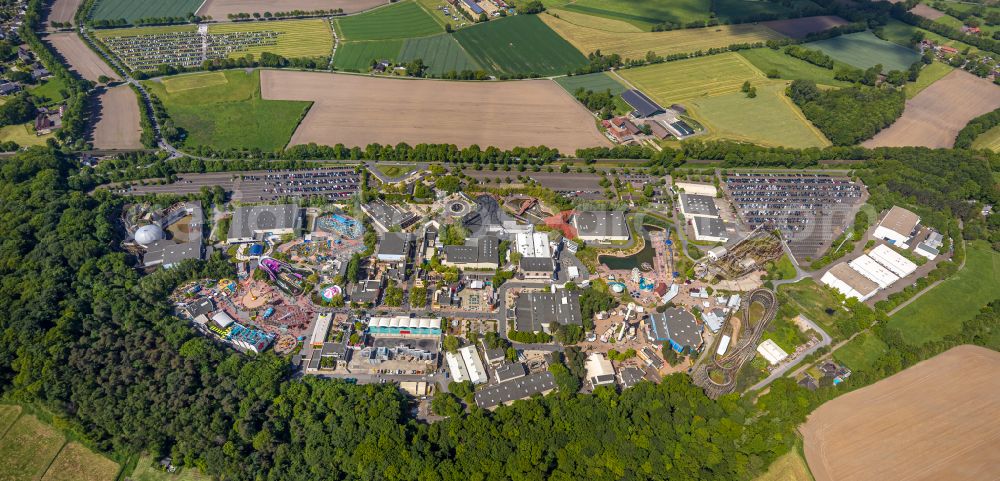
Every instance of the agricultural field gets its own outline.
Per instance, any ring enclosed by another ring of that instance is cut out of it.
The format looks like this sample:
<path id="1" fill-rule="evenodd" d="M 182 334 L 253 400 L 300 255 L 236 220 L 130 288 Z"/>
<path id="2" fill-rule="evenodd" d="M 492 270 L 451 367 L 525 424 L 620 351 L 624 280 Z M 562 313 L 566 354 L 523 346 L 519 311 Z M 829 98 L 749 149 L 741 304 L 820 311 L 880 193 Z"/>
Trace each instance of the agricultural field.
<path id="1" fill-rule="evenodd" d="M 612 32 L 623 33 L 638 33 L 647 31 L 631 23 L 621 20 L 581 13 L 572 10 L 560 9 L 552 9 L 547 12 L 565 21 L 579 26 Z"/>
<path id="2" fill-rule="evenodd" d="M 835 351 L 833 355 L 836 360 L 844 364 L 849 368 L 855 371 L 868 369 L 872 367 L 877 360 L 888 348 L 884 342 L 875 335 L 868 332 L 860 334 L 848 343 Z"/>
<path id="3" fill-rule="evenodd" d="M 29 146 L 44 145 L 49 138 L 54 138 L 54 134 L 48 134 L 40 136 L 35 134 L 33 121 L 24 124 L 10 125 L 0 128 L 0 141 L 12 141 L 23 147 Z"/>
<path id="4" fill-rule="evenodd" d="M 377 9 L 370 12 L 339 18 L 335 22 L 342 41 L 402 39 L 427 36 L 444 32 L 444 28 L 426 11 L 414 1 L 405 1 L 390 6 Z"/>
<path id="5" fill-rule="evenodd" d="M 972 147 L 976 149 L 987 149 L 996 152 L 1000 151 L 1000 125 L 985 132 L 974 140 Z"/>
<path id="6" fill-rule="evenodd" d="M 61 433 L 31 415 L 21 415 L 0 439 L 0 459 L 5 460 L 0 465 L 0 479 L 7 481 L 36 480 L 41 478 L 57 455 L 65 442 Z"/>
<path id="7" fill-rule="evenodd" d="M 388 60 L 393 62 L 397 60 L 403 46 L 403 40 L 395 39 L 393 40 L 383 40 L 342 43 L 337 49 L 333 59 L 334 67 L 340 70 L 363 72 L 368 72 L 373 60 Z"/>
<path id="8" fill-rule="evenodd" d="M 930 20 L 937 20 L 947 14 L 931 7 L 925 4 L 916 4 L 916 6 L 910 10 L 910 13 L 926 18 Z"/>
<path id="9" fill-rule="evenodd" d="M 97 454 L 77 442 L 71 442 L 66 444 L 56 457 L 40 481 L 80 481 L 115 480 L 120 470 L 119 465 L 113 461 Z"/>
<path id="10" fill-rule="evenodd" d="M 278 3 L 273 0 L 205 0 L 197 14 L 201 16 L 209 16 L 217 20 L 226 20 L 230 14 L 246 13 L 285 12 L 297 10 L 309 11 L 343 9 L 344 14 L 349 14 L 370 9 L 389 2 L 386 0 L 283 0 Z"/>
<path id="11" fill-rule="evenodd" d="M 167 473 L 160 469 L 159 465 L 153 457 L 149 456 L 143 456 L 138 460 L 137 464 L 130 477 L 134 481 L 212 481 L 211 476 L 200 473 L 197 468 L 180 468 L 179 472 L 171 473 Z"/>
<path id="12" fill-rule="evenodd" d="M 768 48 L 759 48 L 757 49 L 743 50 L 737 53 L 746 59 L 762 72 L 776 71 L 782 80 L 811 80 L 820 85 L 840 87 L 850 86 L 849 82 L 834 79 L 835 70 L 823 68 L 785 54 L 780 50 L 775 50 Z"/>
<path id="13" fill-rule="evenodd" d="M 198 66 L 208 59 L 237 58 L 249 55 L 260 56 L 264 51 L 290 58 L 323 58 L 332 55 L 333 38 L 329 23 L 323 19 L 305 19 L 261 22 L 218 23 L 208 25 L 208 49 L 203 48 L 204 42 L 195 25 L 188 25 L 97 30 L 95 36 L 101 41 L 132 70 L 151 70 L 163 64 L 190 66 Z"/>
<path id="14" fill-rule="evenodd" d="M 953 146 L 958 132 L 972 119 L 1000 107 L 1000 89 L 989 80 L 980 78 L 970 73 L 956 69 L 928 87 L 913 98 L 907 101 L 903 115 L 893 124 L 862 144 L 868 148 L 887 146 L 922 146 L 934 148 L 949 148 Z"/>
<path id="15" fill-rule="evenodd" d="M 124 19 L 130 22 L 140 19 L 163 17 L 185 17 L 196 12 L 201 5 L 203 0 L 97 0 L 90 14 L 93 20 L 113 20 Z"/>
<path id="16" fill-rule="evenodd" d="M 906 84 L 906 93 L 907 99 L 911 99 L 915 97 L 922 91 L 954 70 L 954 68 L 944 63 L 937 61 L 924 66 L 921 70 L 917 80 Z"/>
<path id="17" fill-rule="evenodd" d="M 748 60 L 736 53 L 731 52 L 715 55 L 669 62 L 629 69 L 623 69 L 619 73 L 623 78 L 662 105 L 666 106 L 675 103 L 683 103 L 696 98 L 720 95 L 738 92 L 745 81 L 759 82 L 765 80 L 763 73 L 756 69 Z"/>
<path id="18" fill-rule="evenodd" d="M 406 40 L 398 56 L 399 62 L 407 62 L 422 58 L 423 63 L 428 66 L 428 72 L 433 75 L 439 76 L 451 71 L 460 72 L 464 70 L 478 71 L 483 69 L 450 34 L 441 34 L 434 36 Z"/>
<path id="19" fill-rule="evenodd" d="M 561 75 L 587 65 L 588 61 L 581 53 L 539 19 L 539 15 L 518 15 L 459 30 L 453 34 L 464 49 L 482 66 L 488 71 L 496 75 L 537 74 L 544 76 Z"/>
<path id="20" fill-rule="evenodd" d="M 791 38 L 802 39 L 813 33 L 823 32 L 828 29 L 848 24 L 848 22 L 842 18 L 837 16 L 814 16 L 799 18 L 761 22 L 761 24 Z"/>
<path id="21" fill-rule="evenodd" d="M 626 0 L 577 0 L 570 2 L 556 2 L 562 4 L 559 8 L 585 14 L 627 22 L 637 27 L 643 31 L 650 31 L 653 26 L 666 22 L 685 24 L 690 22 L 708 20 L 712 3 L 708 0 L 654 0 L 641 2 Z M 553 2 L 543 2 L 549 5 Z"/>
<path id="22" fill-rule="evenodd" d="M 97 82 L 102 75 L 114 80 L 120 80 L 119 75 L 85 44 L 75 32 L 52 33 L 43 38 L 65 61 L 72 70 L 85 79 Z"/>
<path id="23" fill-rule="evenodd" d="M 979 346 L 964 345 L 952 349 L 869 386 L 843 395 L 822 405 L 812 413 L 800 428 L 804 438 L 804 454 L 816 481 L 846 480 L 875 481 L 890 479 L 987 479 L 994 477 L 1000 461 L 1000 451 L 994 448 L 1000 441 L 1000 417 L 990 414 L 1000 410 L 1000 353 Z"/>
<path id="24" fill-rule="evenodd" d="M 983 306 L 998 297 L 997 288 L 1000 283 L 1000 254 L 992 250 L 988 244 L 978 241 L 967 245 L 967 260 L 964 268 L 956 274 L 901 309 L 889 319 L 889 326 L 898 329 L 906 342 L 916 345 L 935 340 L 959 331 L 963 322 L 974 317 Z"/>
<path id="25" fill-rule="evenodd" d="M 294 102 L 262 99 L 260 91 L 260 71 L 231 70 L 227 71 L 177 76 L 157 81 L 145 81 L 144 85 L 160 99 L 177 127 L 183 129 L 187 135 L 184 145 L 190 147 L 204 145 L 218 149 L 241 148 L 251 149 L 256 148 L 269 151 L 282 148 L 288 143 L 300 119 L 309 107 L 309 102 Z M 219 83 L 218 73 L 225 75 L 225 83 Z M 198 86 L 198 82 L 203 80 L 205 86 Z"/>
<path id="26" fill-rule="evenodd" d="M 0 404 L 0 437 L 11 427 L 20 415 L 21 411 L 21 407 L 17 405 Z"/>
<path id="27" fill-rule="evenodd" d="M 793 0 L 789 2 L 776 2 L 753 0 L 714 0 L 713 3 L 715 16 L 722 21 L 737 22 L 744 21 L 757 15 L 782 15 L 797 11 L 810 10 L 816 11 L 821 7 L 809 0 Z"/>
<path id="28" fill-rule="evenodd" d="M 735 92 L 717 96 L 694 98 L 687 103 L 691 115 L 710 131 L 710 138 L 721 138 L 754 143 L 766 146 L 780 146 L 796 148 L 821 147 L 829 146 L 830 142 L 808 121 L 797 107 L 784 94 L 785 82 L 754 83 L 759 92 L 756 98 L 747 98 L 743 92 Z"/>
<path id="29" fill-rule="evenodd" d="M 554 82 L 544 80 L 483 83 L 373 77 L 312 72 L 266 70 L 261 72 L 261 91 L 264 99 L 283 99 L 315 102 L 291 139 L 293 145 L 315 143 L 322 145 L 364 146 L 372 143 L 393 144 L 404 142 L 414 145 L 422 143 L 493 146 L 505 149 L 521 146 L 547 145 L 563 152 L 573 152 L 578 148 L 611 145 L 597 129 L 593 117 Z"/>
<path id="30" fill-rule="evenodd" d="M 554 80 L 569 93 L 574 94 L 580 88 L 597 92 L 602 92 L 608 90 L 614 95 L 618 95 L 627 90 L 627 87 L 617 80 L 613 74 L 606 72 L 595 73 L 577 76 L 561 77 Z"/>
<path id="31" fill-rule="evenodd" d="M 877 64 L 882 64 L 884 71 L 897 70 L 904 71 L 914 62 L 919 60 L 920 56 L 917 52 L 899 45 L 880 39 L 870 32 L 864 31 L 805 44 L 803 45 L 808 48 L 819 49 L 834 59 L 865 70 Z"/>
<path id="32" fill-rule="evenodd" d="M 92 128 L 91 141 L 95 149 L 119 150 L 136 149 L 144 148 L 141 141 L 141 113 L 139 108 L 137 94 L 127 85 L 119 85 L 103 92 L 97 96 L 94 109 L 97 113 L 96 122 Z"/>
<path id="33" fill-rule="evenodd" d="M 543 14 L 538 17 L 580 51 L 588 54 L 598 50 L 606 54 L 617 53 L 624 59 L 644 59 L 648 51 L 664 56 L 679 53 L 687 53 L 714 48 L 725 47 L 735 43 L 749 43 L 786 38 L 775 31 L 760 25 L 723 25 L 707 28 L 687 29 L 664 32 L 618 33 L 579 26 L 552 16 Z"/>
<path id="34" fill-rule="evenodd" d="M 79 7 L 83 0 L 55 0 L 50 7 L 46 20 L 50 22 L 59 22 L 61 23 L 72 22 Z"/>
<path id="35" fill-rule="evenodd" d="M 915 32 L 921 32 L 927 40 L 930 40 L 939 45 L 947 45 L 963 51 L 967 49 L 974 54 L 980 50 L 966 43 L 947 38 L 934 33 L 899 21 L 891 18 L 886 25 L 881 28 L 881 36 L 893 43 L 909 48 L 913 46 L 911 41 Z"/>

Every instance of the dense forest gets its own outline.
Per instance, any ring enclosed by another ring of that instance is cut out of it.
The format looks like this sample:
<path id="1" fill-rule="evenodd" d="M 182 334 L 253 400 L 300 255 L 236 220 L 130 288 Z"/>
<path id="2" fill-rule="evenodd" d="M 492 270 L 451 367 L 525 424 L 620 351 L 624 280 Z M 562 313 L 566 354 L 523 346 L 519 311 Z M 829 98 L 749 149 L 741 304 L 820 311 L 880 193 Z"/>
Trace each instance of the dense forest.
<path id="1" fill-rule="evenodd" d="M 905 102 L 905 95 L 904 91 L 887 88 L 865 87 L 852 87 L 841 89 L 824 91 L 818 88 L 814 81 L 794 80 L 788 88 L 788 95 L 802 110 L 804 115 L 832 141 L 834 145 L 843 146 L 853 145 L 870 138 L 897 120 L 902 114 Z"/>

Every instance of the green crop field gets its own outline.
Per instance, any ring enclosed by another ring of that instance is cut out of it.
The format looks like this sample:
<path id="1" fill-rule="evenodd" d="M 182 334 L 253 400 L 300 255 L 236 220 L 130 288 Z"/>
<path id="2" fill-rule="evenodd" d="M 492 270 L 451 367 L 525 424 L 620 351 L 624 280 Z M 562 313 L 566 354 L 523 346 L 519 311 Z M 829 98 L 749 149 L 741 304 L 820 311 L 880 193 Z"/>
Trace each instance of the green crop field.
<path id="1" fill-rule="evenodd" d="M 1000 152 L 1000 126 L 996 126 L 978 136 L 973 143 L 973 148 L 978 149 L 988 149 L 996 152 Z"/>
<path id="2" fill-rule="evenodd" d="M 597 92 L 602 92 L 608 90 L 614 95 L 620 94 L 628 89 L 612 74 L 605 72 L 596 73 L 577 76 L 561 77 L 556 79 L 556 82 L 572 95 L 580 88 Z"/>
<path id="3" fill-rule="evenodd" d="M 441 34 L 434 36 L 406 40 L 398 57 L 399 62 L 406 62 L 421 59 L 427 67 L 430 74 L 439 76 L 452 71 L 460 72 L 464 70 L 478 71 L 483 69 L 454 38 L 451 34 Z"/>
<path id="4" fill-rule="evenodd" d="M 353 15 L 337 19 L 338 32 L 342 34 L 342 41 L 400 39 L 428 36 L 443 32 L 444 28 L 419 5 L 412 1 L 405 1 L 397 4 L 357 15 Z"/>
<path id="5" fill-rule="evenodd" d="M 535 15 L 518 15 L 481 24 L 455 32 L 454 36 L 465 50 L 481 65 L 487 70 L 497 75 L 538 74 L 543 76 L 560 75 L 587 65 L 588 61 L 578 50 L 548 27 Z"/>
<path id="6" fill-rule="evenodd" d="M 889 19 L 888 23 L 881 29 L 881 34 L 886 40 L 908 48 L 912 45 L 911 40 L 915 32 L 922 32 L 925 38 L 932 41 L 936 44 L 950 46 L 962 51 L 967 48 L 972 52 L 978 52 L 979 50 L 971 45 L 944 37 L 924 29 L 913 26 L 894 19 Z"/>
<path id="7" fill-rule="evenodd" d="M 748 61 L 736 53 L 725 53 L 716 55 L 663 63 L 619 71 L 622 77 L 662 105 L 668 105 L 697 98 L 738 92 L 744 81 L 763 81 L 765 76 Z"/>
<path id="8" fill-rule="evenodd" d="M 780 50 L 775 50 L 768 48 L 760 48 L 758 49 L 744 50 L 737 53 L 752 63 L 756 68 L 765 73 L 774 70 L 778 72 L 780 79 L 787 80 L 811 80 L 821 85 L 844 87 L 849 86 L 850 83 L 834 79 L 835 70 L 823 68 L 785 54 Z"/>
<path id="9" fill-rule="evenodd" d="M 923 90 L 952 71 L 954 68 L 942 62 L 936 61 L 928 65 L 926 65 L 922 68 L 917 80 L 906 84 L 906 95 L 908 99 L 913 98 Z"/>
<path id="10" fill-rule="evenodd" d="M 884 71 L 897 70 L 905 71 L 911 64 L 920 58 L 918 53 L 905 47 L 880 39 L 870 32 L 865 31 L 841 36 L 825 40 L 804 44 L 805 47 L 820 50 L 836 60 L 864 69 L 881 63 Z"/>
<path id="11" fill-rule="evenodd" d="M 573 2 L 564 3 L 561 8 L 577 12 L 608 18 L 625 21 L 647 31 L 654 25 L 666 22 L 685 24 L 694 21 L 709 19 L 711 0 L 654 0 L 646 1 L 624 0 L 578 0 Z M 552 2 L 544 2 L 548 5 Z"/>
<path id="12" fill-rule="evenodd" d="M 227 82 L 220 85 L 214 73 L 188 75 L 165 79 L 161 82 L 149 81 L 143 82 L 162 102 L 176 126 L 186 131 L 187 135 L 184 145 L 190 147 L 204 145 L 218 149 L 241 148 L 256 148 L 269 151 L 284 147 L 290 139 L 301 117 L 309 106 L 310 102 L 292 101 L 262 100 L 260 92 L 259 71 L 232 70 L 223 72 Z M 180 79 L 185 89 L 171 93 L 171 84 Z M 200 79 L 205 78 L 205 86 L 198 88 L 190 87 Z"/>
<path id="13" fill-rule="evenodd" d="M 758 91 L 757 98 L 748 98 L 742 92 L 692 99 L 688 104 L 690 114 L 710 131 L 709 138 L 721 138 L 754 143 L 766 146 L 780 146 L 796 148 L 821 147 L 829 146 L 830 142 L 806 119 L 798 108 L 784 94 L 785 82 L 758 82 L 754 84 Z"/>
<path id="14" fill-rule="evenodd" d="M 91 12 L 91 18 L 98 20 L 113 20 L 124 19 L 130 22 L 138 19 L 164 17 L 185 17 L 196 12 L 204 0 L 98 0 Z"/>
<path id="15" fill-rule="evenodd" d="M 232 53 L 230 57 L 235 58 L 250 54 L 257 56 L 264 52 L 268 52 L 290 58 L 327 57 L 331 54 L 333 46 L 333 39 L 329 22 L 323 19 L 305 19 L 301 20 L 287 20 L 264 22 L 249 22 L 214 24 L 210 25 L 209 34 L 222 34 L 242 32 L 263 32 L 270 31 L 278 33 L 278 44 L 274 46 L 244 48 Z"/>
<path id="16" fill-rule="evenodd" d="M 884 342 L 875 335 L 867 332 L 859 335 L 851 341 L 835 351 L 833 355 L 836 360 L 843 363 L 852 370 L 864 370 L 872 367 L 877 360 L 888 348 Z"/>
<path id="17" fill-rule="evenodd" d="M 367 72 L 371 65 L 372 60 L 388 60 L 394 62 L 398 59 L 404 40 L 384 40 L 342 43 L 338 48 L 333 60 L 334 65 L 337 69 L 350 71 Z"/>
<path id="18" fill-rule="evenodd" d="M 964 268 L 952 277 L 947 279 L 891 316 L 888 325 L 899 330 L 904 340 L 912 345 L 920 345 L 959 331 L 963 322 L 974 317 L 983 306 L 1000 296 L 996 288 L 1000 285 L 1000 254 L 992 250 L 989 244 L 980 241 L 967 244 L 967 259 Z"/>
<path id="19" fill-rule="evenodd" d="M 716 17 L 724 21 L 740 21 L 756 15 L 783 15 L 798 10 L 820 7 L 809 0 L 795 0 L 791 2 L 774 2 L 763 0 L 714 0 L 713 5 Z"/>

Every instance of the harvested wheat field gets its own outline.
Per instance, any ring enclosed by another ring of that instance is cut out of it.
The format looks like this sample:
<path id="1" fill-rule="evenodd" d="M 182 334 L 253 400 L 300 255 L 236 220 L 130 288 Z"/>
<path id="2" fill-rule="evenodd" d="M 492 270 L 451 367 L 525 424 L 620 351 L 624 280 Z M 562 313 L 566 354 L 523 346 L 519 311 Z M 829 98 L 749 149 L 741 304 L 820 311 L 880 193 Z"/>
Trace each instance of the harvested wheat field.
<path id="1" fill-rule="evenodd" d="M 296 10 L 309 11 L 343 9 L 344 13 L 348 14 L 366 10 L 389 2 L 389 0 L 285 0 L 278 2 L 271 0 L 206 0 L 196 14 L 200 16 L 209 16 L 217 20 L 226 20 L 229 14 L 248 13 L 287 12 Z"/>
<path id="2" fill-rule="evenodd" d="M 94 147 L 98 149 L 117 150 L 142 149 L 141 134 L 140 113 L 137 96 L 128 85 L 120 85 L 107 90 L 98 96 L 96 103 L 96 111 L 100 112 L 92 133 Z"/>
<path id="3" fill-rule="evenodd" d="M 543 145 L 571 154 L 578 148 L 610 145 L 609 141 L 597 130 L 594 117 L 557 84 L 548 80 L 534 80 L 484 83 L 396 79 L 325 73 L 263 70 L 261 74 L 261 91 L 263 99 L 280 100 L 303 100 L 315 102 L 293 135 L 290 145 L 307 144 L 362 146 L 372 143 L 391 144 L 405 142 L 411 145 L 422 143 L 493 146 L 505 149 Z"/>
<path id="4" fill-rule="evenodd" d="M 957 347 L 865 388 L 844 395 L 823 405 L 811 414 L 800 430 L 804 437 L 805 456 L 816 481 L 951 480 L 978 480 L 997 479 L 997 468 L 1000 464 L 1000 400 L 1000 353 L 982 347 L 967 345 Z"/>
<path id="5" fill-rule="evenodd" d="M 929 86 L 912 99 L 906 101 L 904 113 L 897 121 L 862 144 L 866 147 L 924 146 L 932 148 L 949 148 L 953 146 L 958 132 L 972 119 L 1000 107 L 1000 87 L 991 82 L 959 69 L 955 70 Z"/>
<path id="6" fill-rule="evenodd" d="M 797 39 L 803 39 L 810 34 L 824 31 L 836 27 L 848 24 L 846 20 L 838 16 L 815 16 L 809 17 L 761 22 L 761 24 L 784 35 Z"/>
<path id="7" fill-rule="evenodd" d="M 945 13 L 927 5 L 922 3 L 920 3 L 910 10 L 910 13 L 926 18 L 930 20 L 935 20 L 944 16 L 945 16 Z"/>
<path id="8" fill-rule="evenodd" d="M 74 20 L 75 14 L 83 0 L 55 0 L 49 10 L 49 14 L 46 20 L 48 22 L 70 22 Z"/>
<path id="9" fill-rule="evenodd" d="M 103 75 L 113 80 L 120 80 L 118 74 L 84 43 L 76 33 L 71 32 L 49 34 L 43 38 L 53 47 L 59 55 L 63 57 L 71 69 L 85 79 L 97 82 L 99 77 Z"/>

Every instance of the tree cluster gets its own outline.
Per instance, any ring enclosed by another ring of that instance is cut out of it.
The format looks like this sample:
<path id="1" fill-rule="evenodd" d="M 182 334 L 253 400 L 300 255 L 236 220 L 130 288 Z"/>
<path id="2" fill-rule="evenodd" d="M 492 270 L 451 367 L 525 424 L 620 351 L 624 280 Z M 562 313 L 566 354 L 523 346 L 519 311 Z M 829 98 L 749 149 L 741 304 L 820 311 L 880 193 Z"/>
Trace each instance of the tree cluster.
<path id="1" fill-rule="evenodd" d="M 843 146 L 854 145 L 873 136 L 881 130 L 896 121 L 902 114 L 905 102 L 905 93 L 899 90 L 885 88 L 855 87 L 825 91 L 819 89 L 814 82 L 805 80 L 794 80 L 788 90 L 788 95 L 802 110 L 804 115 L 836 145 Z"/>

